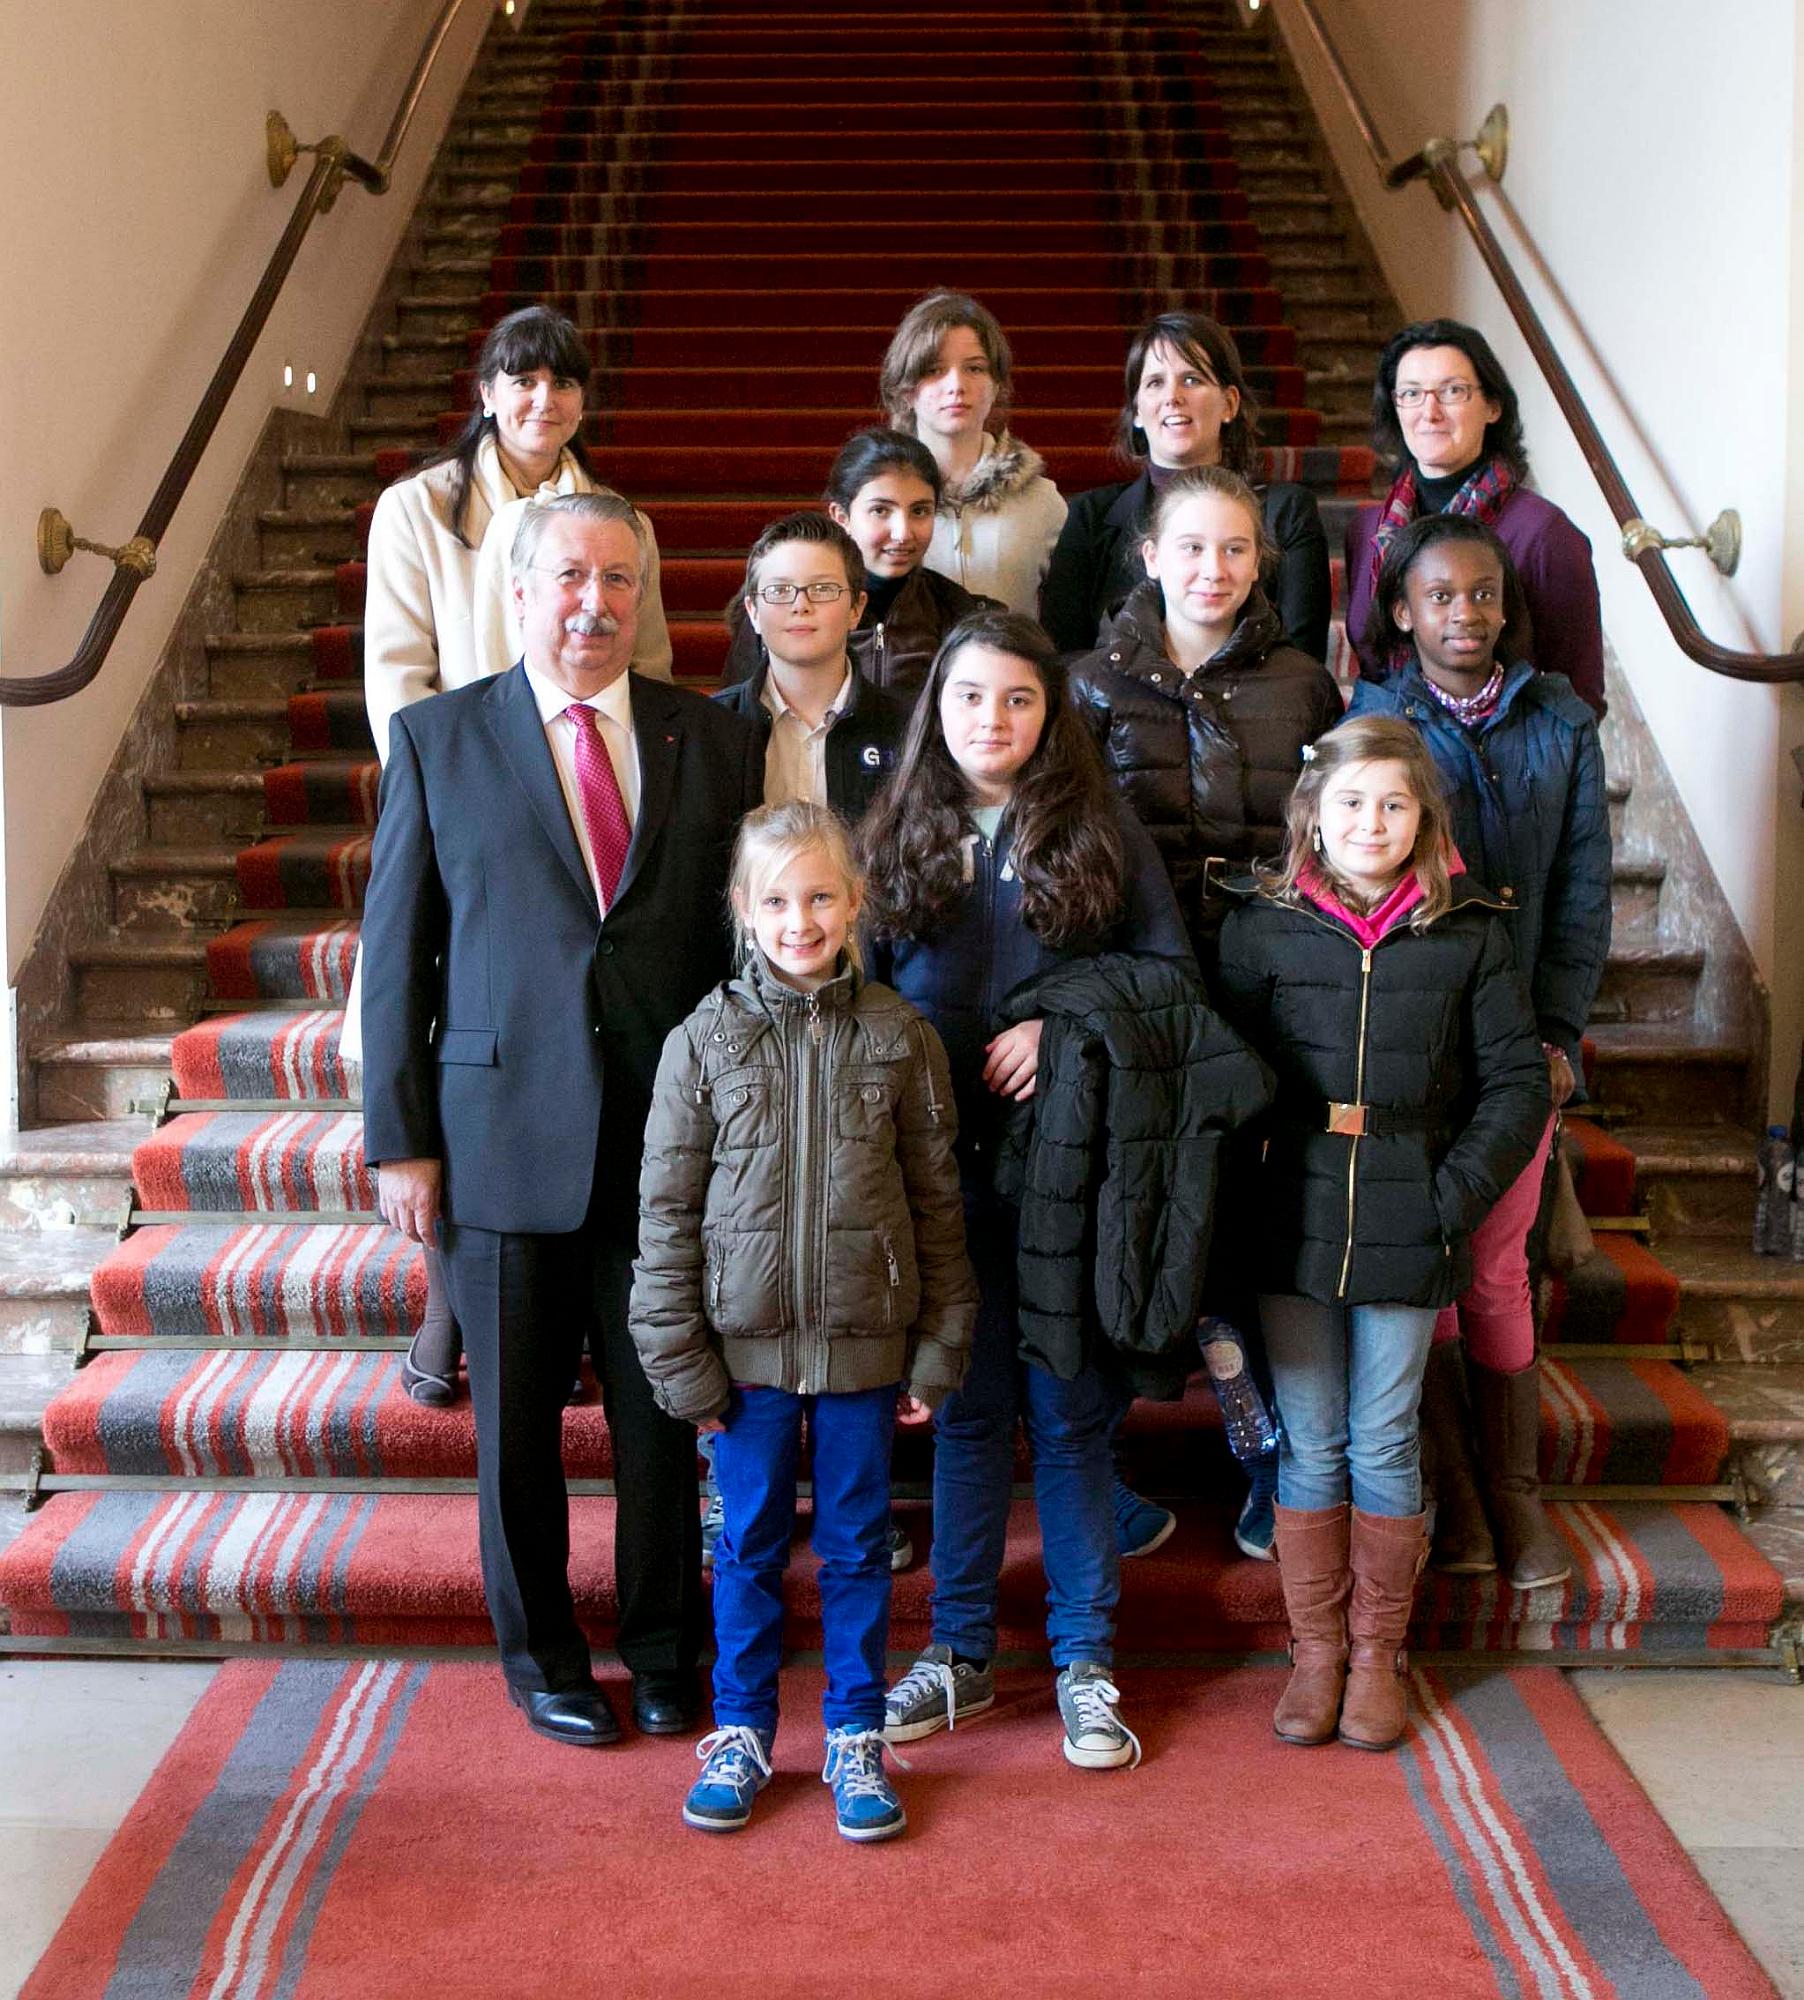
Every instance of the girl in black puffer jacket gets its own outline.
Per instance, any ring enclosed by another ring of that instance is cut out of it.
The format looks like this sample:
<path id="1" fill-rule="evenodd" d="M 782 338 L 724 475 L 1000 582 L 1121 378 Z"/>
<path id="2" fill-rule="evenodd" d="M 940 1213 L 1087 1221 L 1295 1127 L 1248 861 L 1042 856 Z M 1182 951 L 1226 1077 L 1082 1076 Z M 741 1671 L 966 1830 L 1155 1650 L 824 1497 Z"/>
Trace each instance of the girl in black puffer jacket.
<path id="1" fill-rule="evenodd" d="M 1282 852 L 1286 806 L 1301 767 L 1301 750 L 1342 717 L 1339 690 L 1321 663 L 1287 643 L 1259 582 L 1275 555 L 1256 494 L 1238 475 L 1219 466 L 1181 472 L 1164 487 L 1153 508 L 1141 555 L 1148 574 L 1104 628 L 1100 646 L 1072 662 L 1073 694 L 1095 733 L 1114 781 L 1160 848 L 1205 973 L 1225 906 L 1218 879 Z"/>
<path id="2" fill-rule="evenodd" d="M 1276 1536 L 1296 1666 L 1273 1722 L 1284 1741 L 1388 1748 L 1402 1734 L 1407 1710 L 1400 1656 L 1426 1542 L 1415 1422 L 1435 1313 L 1468 1283 L 1471 1231 L 1534 1156 L 1550 1104 L 1546 1063 L 1497 902 L 1450 870 L 1449 818 L 1433 760 L 1408 724 L 1376 716 L 1349 720 L 1320 740 L 1293 797 L 1285 863 L 1265 884 L 1251 883 L 1220 934 L 1220 988 L 1224 1013 L 1277 1073 L 1277 1092 L 1255 1190 L 1260 1226 L 1250 1248 L 1283 1425 Z"/>
<path id="3" fill-rule="evenodd" d="M 1321 663 L 1288 643 L 1259 583 L 1277 558 L 1258 497 L 1237 473 L 1217 465 L 1175 473 L 1156 497 L 1140 555 L 1147 574 L 1103 632 L 1103 645 L 1074 662 L 1073 694 L 1095 733 L 1114 782 L 1161 849 L 1205 977 L 1212 971 L 1214 939 L 1227 905 L 1220 881 L 1282 850 L 1287 805 L 1307 746 L 1342 717 L 1339 690 Z M 1174 1517 L 1117 1479 L 1114 1491 L 1119 1551 L 1126 1557 L 1152 1550 L 1173 1530 Z M 1244 1554 L 1270 1560 L 1274 1471 L 1267 1459 L 1256 1464 L 1234 1535 Z M 1209 1311 L 1241 1327 L 1250 1324 L 1251 1300 L 1219 1274 L 1209 1289 Z"/>

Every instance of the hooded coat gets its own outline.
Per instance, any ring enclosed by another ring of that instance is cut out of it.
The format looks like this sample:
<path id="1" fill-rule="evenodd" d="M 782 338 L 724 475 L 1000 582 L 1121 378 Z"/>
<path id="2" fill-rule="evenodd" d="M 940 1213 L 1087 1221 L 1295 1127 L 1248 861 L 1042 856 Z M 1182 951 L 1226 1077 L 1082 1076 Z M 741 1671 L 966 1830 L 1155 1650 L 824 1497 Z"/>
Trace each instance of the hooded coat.
<path id="1" fill-rule="evenodd" d="M 962 484 L 947 483 L 925 562 L 928 568 L 950 578 L 968 592 L 996 599 L 1008 608 L 1032 616 L 1037 614 L 1040 587 L 1068 510 L 1039 455 L 1005 431 L 998 439 L 985 434 L 982 455 Z"/>

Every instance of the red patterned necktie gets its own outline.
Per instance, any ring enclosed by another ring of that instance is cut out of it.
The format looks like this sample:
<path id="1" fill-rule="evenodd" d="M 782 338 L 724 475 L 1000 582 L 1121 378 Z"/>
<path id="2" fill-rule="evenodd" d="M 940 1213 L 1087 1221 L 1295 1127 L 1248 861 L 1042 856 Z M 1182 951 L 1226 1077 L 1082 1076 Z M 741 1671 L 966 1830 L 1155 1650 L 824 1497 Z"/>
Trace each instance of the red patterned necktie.
<path id="1" fill-rule="evenodd" d="M 580 799 L 604 911 L 610 908 L 620 881 L 631 840 L 631 829 L 613 763 L 599 730 L 596 710 L 585 704 L 576 702 L 563 711 L 575 728 L 575 768 Z"/>

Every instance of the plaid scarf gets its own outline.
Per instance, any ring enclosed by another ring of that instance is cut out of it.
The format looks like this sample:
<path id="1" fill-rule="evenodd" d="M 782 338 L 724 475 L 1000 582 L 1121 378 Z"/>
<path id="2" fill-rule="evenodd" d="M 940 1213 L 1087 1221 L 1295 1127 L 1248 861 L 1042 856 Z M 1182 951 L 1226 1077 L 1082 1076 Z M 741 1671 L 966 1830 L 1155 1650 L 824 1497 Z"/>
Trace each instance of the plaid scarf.
<path id="1" fill-rule="evenodd" d="M 1494 530 L 1503 505 L 1518 483 L 1514 473 L 1499 456 L 1482 461 L 1449 502 L 1445 513 L 1470 515 Z M 1413 465 L 1406 466 L 1393 483 L 1373 539 L 1369 565 L 1369 585 L 1375 599 L 1379 575 L 1388 550 L 1401 530 L 1418 516 L 1416 475 Z M 1386 663 L 1393 667 L 1406 663 L 1414 651 L 1405 635 L 1396 634 Z"/>

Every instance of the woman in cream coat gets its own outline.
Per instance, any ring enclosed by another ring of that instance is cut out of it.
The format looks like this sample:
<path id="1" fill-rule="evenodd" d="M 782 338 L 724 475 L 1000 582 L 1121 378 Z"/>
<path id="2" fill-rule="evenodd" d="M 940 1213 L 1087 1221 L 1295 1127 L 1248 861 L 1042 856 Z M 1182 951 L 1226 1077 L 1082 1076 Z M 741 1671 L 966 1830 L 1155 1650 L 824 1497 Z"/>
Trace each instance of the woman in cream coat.
<path id="1" fill-rule="evenodd" d="M 386 761 L 392 717 L 412 702 L 508 668 L 520 653 L 507 590 L 507 557 L 525 505 L 552 494 L 602 490 L 578 435 L 591 360 L 573 324 L 546 307 L 534 306 L 512 313 L 492 328 L 477 360 L 477 400 L 462 431 L 442 457 L 382 492 L 370 527 L 364 632 L 366 704 L 378 754 Z M 404 1386 L 417 1401 L 441 1407 L 454 1398 L 460 1345 L 437 1250 L 427 1250 L 428 1310 L 403 1365 Z M 662 603 L 655 538 L 641 515 L 652 554 L 633 663 L 639 671 L 669 680 L 672 654 Z M 348 1065 L 361 1059 L 360 961 L 349 994 L 340 1049 Z"/>

